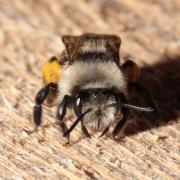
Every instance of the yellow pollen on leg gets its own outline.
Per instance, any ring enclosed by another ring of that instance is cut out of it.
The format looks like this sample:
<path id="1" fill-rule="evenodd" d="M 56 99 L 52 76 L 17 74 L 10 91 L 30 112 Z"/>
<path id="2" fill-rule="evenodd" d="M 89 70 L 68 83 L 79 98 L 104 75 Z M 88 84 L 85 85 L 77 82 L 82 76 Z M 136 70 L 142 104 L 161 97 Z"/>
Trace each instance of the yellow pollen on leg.
<path id="1" fill-rule="evenodd" d="M 56 60 L 51 61 L 49 60 L 45 62 L 42 68 L 42 73 L 44 85 L 45 84 L 53 83 L 58 84 L 59 78 L 60 80 L 61 68 L 62 68 L 59 62 L 57 61 L 59 60 L 54 59 Z"/>

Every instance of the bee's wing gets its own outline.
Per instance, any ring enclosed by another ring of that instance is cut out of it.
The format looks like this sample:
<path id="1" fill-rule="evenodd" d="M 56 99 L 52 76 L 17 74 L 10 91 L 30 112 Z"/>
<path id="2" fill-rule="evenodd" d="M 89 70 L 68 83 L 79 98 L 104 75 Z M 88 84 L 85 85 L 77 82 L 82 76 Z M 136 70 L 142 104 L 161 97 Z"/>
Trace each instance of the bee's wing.
<path id="1" fill-rule="evenodd" d="M 76 36 L 66 35 L 62 36 L 62 42 L 64 43 L 66 50 L 65 50 L 69 59 L 67 60 L 72 62 L 76 59 L 75 56 L 81 53 L 96 53 L 101 51 L 102 49 L 103 53 L 111 54 L 114 58 L 113 59 L 117 62 L 115 63 L 119 64 L 119 52 L 121 41 L 121 39 L 117 36 L 113 35 L 99 34 L 84 34 L 80 36 Z"/>
<path id="2" fill-rule="evenodd" d="M 65 49 L 64 54 L 66 54 L 68 62 L 69 61 L 73 61 L 74 58 L 73 58 L 78 50 L 78 46 L 80 38 L 80 36 L 73 36 L 69 35 L 65 35 L 63 36 L 62 37 L 62 41 L 64 44 L 65 45 Z"/>

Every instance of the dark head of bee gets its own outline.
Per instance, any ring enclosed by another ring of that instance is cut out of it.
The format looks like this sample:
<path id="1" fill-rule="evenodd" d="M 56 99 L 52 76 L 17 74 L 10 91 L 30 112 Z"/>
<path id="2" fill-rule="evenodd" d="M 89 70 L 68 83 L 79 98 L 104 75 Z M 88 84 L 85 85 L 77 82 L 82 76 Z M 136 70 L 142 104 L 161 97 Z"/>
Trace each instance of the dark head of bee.
<path id="1" fill-rule="evenodd" d="M 115 118 L 117 113 L 121 110 L 121 100 L 120 95 L 119 95 L 112 89 L 105 89 L 100 88 L 96 89 L 89 89 L 81 90 L 76 96 L 74 104 L 74 109 L 77 116 L 80 117 L 83 113 L 87 112 L 84 116 L 83 120 L 83 124 L 95 131 L 102 131 L 112 124 Z"/>

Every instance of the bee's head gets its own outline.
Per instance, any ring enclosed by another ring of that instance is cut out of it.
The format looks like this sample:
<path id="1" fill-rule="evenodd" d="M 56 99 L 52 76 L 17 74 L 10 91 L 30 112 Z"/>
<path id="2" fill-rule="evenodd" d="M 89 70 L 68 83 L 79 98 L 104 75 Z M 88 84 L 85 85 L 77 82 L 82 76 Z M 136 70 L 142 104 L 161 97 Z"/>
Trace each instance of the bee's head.
<path id="1" fill-rule="evenodd" d="M 109 89 L 99 88 L 97 89 L 88 89 L 79 91 L 75 97 L 74 106 L 74 110 L 76 114 L 82 121 L 84 125 L 89 127 L 90 128 L 95 131 L 102 131 L 109 127 L 110 125 L 114 123 L 117 115 L 120 116 L 123 111 L 123 108 L 129 108 L 141 111 L 150 111 L 154 110 L 150 107 L 147 107 L 147 108 L 135 106 L 127 103 L 125 96 L 121 93 L 115 92 L 117 91 L 113 89 Z"/>
<path id="2" fill-rule="evenodd" d="M 120 100 L 114 92 L 110 89 L 86 89 L 88 90 L 84 90 L 80 91 L 76 97 L 74 108 L 76 115 L 79 116 L 83 113 L 89 110 L 89 112 L 84 116 L 83 121 L 84 124 L 89 127 L 96 131 L 101 131 L 107 127 L 113 122 L 118 111 L 120 111 Z"/>

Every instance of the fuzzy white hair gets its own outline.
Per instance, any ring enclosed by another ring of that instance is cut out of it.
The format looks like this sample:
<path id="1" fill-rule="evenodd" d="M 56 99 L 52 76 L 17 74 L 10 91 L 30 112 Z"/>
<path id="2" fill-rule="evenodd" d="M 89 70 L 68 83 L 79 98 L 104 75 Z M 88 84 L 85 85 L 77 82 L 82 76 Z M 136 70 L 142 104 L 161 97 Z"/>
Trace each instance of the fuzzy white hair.
<path id="1" fill-rule="evenodd" d="M 81 50 L 83 53 L 90 52 L 106 52 L 106 48 L 105 43 L 102 39 L 101 41 L 88 41 L 84 42 L 82 47 Z"/>
<path id="2" fill-rule="evenodd" d="M 59 92 L 60 90 L 59 97 L 61 101 L 65 94 L 66 95 L 71 95 L 72 92 L 74 88 L 78 86 L 82 89 L 97 88 L 108 88 L 115 87 L 120 90 L 120 92 L 126 94 L 127 89 L 126 91 L 127 84 L 125 79 L 121 71 L 117 65 L 113 62 L 102 62 L 98 61 L 94 62 L 89 62 L 77 61 L 70 65 L 62 71 L 61 78 L 61 79 L 59 83 Z"/>
<path id="3" fill-rule="evenodd" d="M 83 105 L 83 112 L 87 111 L 90 107 L 91 109 L 91 111 L 85 115 L 85 116 L 83 119 L 83 124 L 88 127 L 94 130 L 95 131 L 102 131 L 113 123 L 115 118 L 116 112 L 116 108 L 112 106 L 113 107 L 108 107 L 106 106 L 115 103 L 115 99 L 105 99 L 101 102 L 100 102 L 95 98 L 93 101 L 92 98 L 94 97 L 92 97 L 88 100 L 91 101 L 84 104 Z"/>

